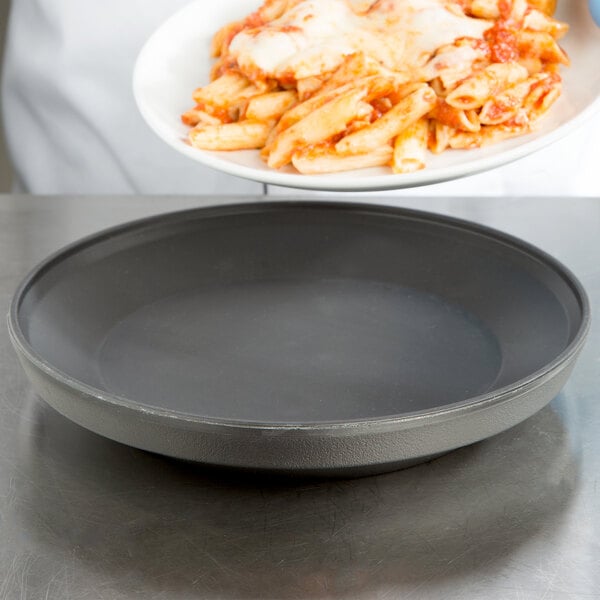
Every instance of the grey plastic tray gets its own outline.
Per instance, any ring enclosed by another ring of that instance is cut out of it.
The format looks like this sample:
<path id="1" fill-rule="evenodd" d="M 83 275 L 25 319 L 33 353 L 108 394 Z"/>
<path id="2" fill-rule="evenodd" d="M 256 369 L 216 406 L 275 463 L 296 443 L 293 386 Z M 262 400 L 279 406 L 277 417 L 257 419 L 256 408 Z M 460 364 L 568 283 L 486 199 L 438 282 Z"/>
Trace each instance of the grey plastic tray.
<path id="1" fill-rule="evenodd" d="M 585 292 L 572 274 L 554 259 L 522 241 L 470 223 L 419 212 L 350 203 L 280 201 L 199 209 L 142 220 L 102 232 L 62 249 L 33 270 L 16 292 L 9 316 L 9 330 L 20 359 L 37 392 L 60 413 L 95 432 L 136 447 L 172 456 L 216 465 L 320 475 L 365 475 L 410 465 L 501 432 L 538 411 L 558 393 L 567 380 L 589 328 L 590 312 Z"/>

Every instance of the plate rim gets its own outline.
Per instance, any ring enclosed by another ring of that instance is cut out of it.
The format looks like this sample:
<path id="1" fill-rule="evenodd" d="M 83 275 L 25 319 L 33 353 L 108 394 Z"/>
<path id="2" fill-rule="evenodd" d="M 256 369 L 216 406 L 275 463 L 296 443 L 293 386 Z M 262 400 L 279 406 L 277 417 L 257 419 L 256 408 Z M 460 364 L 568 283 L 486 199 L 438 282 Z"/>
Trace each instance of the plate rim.
<path id="1" fill-rule="evenodd" d="M 542 385 L 576 357 L 583 347 L 591 326 L 591 305 L 585 288 L 573 272 L 560 261 L 540 248 L 520 238 L 488 226 L 452 216 L 408 208 L 359 202 L 295 199 L 269 200 L 259 197 L 258 201 L 251 200 L 179 210 L 133 220 L 92 233 L 59 248 L 33 267 L 20 282 L 12 298 L 7 318 L 9 336 L 16 351 L 19 355 L 60 385 L 65 386 L 86 397 L 137 413 L 201 426 L 247 430 L 288 432 L 292 431 L 321 432 L 383 427 L 408 427 L 417 426 L 424 421 L 428 423 L 451 419 L 458 416 L 494 406 Z M 542 263 L 556 273 L 571 289 L 581 309 L 581 323 L 571 341 L 558 356 L 527 376 L 500 388 L 438 407 L 388 416 L 300 423 L 265 422 L 224 418 L 205 417 L 180 411 L 146 405 L 121 395 L 101 390 L 66 373 L 54 366 L 32 347 L 26 337 L 20 324 L 19 311 L 26 295 L 33 285 L 49 271 L 63 261 L 93 245 L 132 231 L 184 221 L 190 216 L 199 214 L 203 218 L 255 212 L 274 211 L 288 212 L 289 208 L 338 211 L 342 209 L 357 213 L 371 213 L 450 227 L 489 238 Z"/>
<path id="2" fill-rule="evenodd" d="M 205 6 L 205 0 L 194 0 L 179 9 L 160 24 L 145 41 L 135 60 L 132 77 L 132 92 L 139 111 L 146 124 L 160 140 L 180 154 L 198 163 L 223 173 L 260 183 L 304 190 L 334 192 L 374 192 L 416 188 L 455 180 L 485 172 L 510 164 L 550 146 L 576 131 L 600 110 L 600 94 L 583 110 L 563 124 L 535 139 L 526 141 L 527 135 L 522 136 L 523 142 L 516 147 L 488 156 L 433 170 L 424 169 L 415 173 L 397 174 L 392 173 L 354 178 L 344 181 L 343 174 L 305 175 L 298 173 L 285 173 L 275 169 L 260 169 L 225 160 L 216 152 L 200 150 L 175 141 L 172 137 L 161 133 L 161 128 L 144 99 L 141 71 L 146 55 L 150 54 L 152 45 L 165 28 L 188 12 L 194 12 L 196 6 Z M 333 177 L 335 182 L 328 181 Z"/>

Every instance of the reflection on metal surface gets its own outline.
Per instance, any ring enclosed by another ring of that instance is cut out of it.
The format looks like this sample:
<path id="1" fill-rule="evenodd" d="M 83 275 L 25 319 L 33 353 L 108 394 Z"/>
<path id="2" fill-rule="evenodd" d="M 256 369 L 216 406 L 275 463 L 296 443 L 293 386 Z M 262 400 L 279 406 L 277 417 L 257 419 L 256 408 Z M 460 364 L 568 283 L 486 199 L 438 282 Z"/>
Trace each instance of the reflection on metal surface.
<path id="1" fill-rule="evenodd" d="M 551 536 L 571 501 L 578 474 L 561 420 L 552 408 L 547 408 L 514 429 L 482 443 L 455 452 L 426 465 L 386 475 L 351 481 L 296 481 L 211 470 L 137 451 L 85 431 L 37 400 L 30 399 L 21 421 L 18 493 L 22 499 L 17 511 L 22 536 L 35 539 L 45 550 L 39 563 L 51 561 L 54 552 L 66 553 L 96 579 L 114 584 L 113 595 L 141 593 L 146 598 L 158 592 L 180 594 L 197 586 L 208 597 L 245 597 L 276 598 L 319 595 L 326 589 L 333 595 L 373 597 L 389 588 L 413 593 L 426 582 L 447 585 L 476 571 L 500 571 L 520 548 L 542 533 Z"/>

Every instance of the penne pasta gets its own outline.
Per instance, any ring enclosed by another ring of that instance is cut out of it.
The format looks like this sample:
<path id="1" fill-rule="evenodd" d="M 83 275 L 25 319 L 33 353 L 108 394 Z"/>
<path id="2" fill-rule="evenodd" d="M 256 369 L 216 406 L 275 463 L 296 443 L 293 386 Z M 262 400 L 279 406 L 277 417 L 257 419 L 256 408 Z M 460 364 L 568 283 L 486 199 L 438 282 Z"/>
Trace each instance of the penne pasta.
<path id="1" fill-rule="evenodd" d="M 498 19 L 500 16 L 500 10 L 498 4 L 498 0 L 472 0 L 469 5 L 469 11 L 473 16 L 486 19 Z"/>
<path id="2" fill-rule="evenodd" d="M 556 9 L 556 4 L 557 4 L 556 0 L 529 0 L 529 4 L 538 10 L 548 15 L 553 15 Z"/>
<path id="3" fill-rule="evenodd" d="M 485 125 L 497 125 L 505 122 L 513 118 L 522 106 L 531 89 L 536 78 L 532 78 L 509 88 L 502 93 L 488 100 L 479 113 L 479 122 Z"/>
<path id="4" fill-rule="evenodd" d="M 342 138 L 336 145 L 336 150 L 342 154 L 357 154 L 372 151 L 378 147 L 385 144 L 430 111 L 436 103 L 436 94 L 427 84 L 423 86 L 403 99 L 380 118 L 367 127 Z"/>
<path id="5" fill-rule="evenodd" d="M 527 133 L 531 130 L 529 124 L 522 124 L 506 125 L 502 124 L 483 128 L 477 133 L 456 132 L 450 137 L 449 144 L 452 149 L 471 149 L 483 147 Z"/>
<path id="6" fill-rule="evenodd" d="M 297 102 L 297 96 L 295 92 L 289 90 L 285 91 L 273 92 L 256 96 L 250 99 L 247 106 L 244 117 L 251 120 L 266 121 L 277 120 Z"/>
<path id="7" fill-rule="evenodd" d="M 446 101 L 449 105 L 459 109 L 467 110 L 481 108 L 487 100 L 501 92 L 510 86 L 525 80 L 529 74 L 526 68 L 515 62 L 509 63 L 492 64 L 481 72 L 469 78 L 446 96 Z"/>
<path id="8" fill-rule="evenodd" d="M 460 82 L 470 76 L 473 72 L 475 63 L 485 59 L 486 52 L 484 48 L 479 48 L 468 45 L 455 46 L 447 47 L 438 52 L 423 68 L 422 76 L 427 82 L 438 78 L 442 85 L 447 89 L 456 87 Z"/>
<path id="9" fill-rule="evenodd" d="M 423 169 L 426 165 L 426 153 L 428 144 L 429 126 L 427 118 L 422 118 L 411 125 L 399 134 L 395 139 L 391 165 L 393 173 L 408 173 Z"/>
<path id="10" fill-rule="evenodd" d="M 256 149 L 263 147 L 267 139 L 271 127 L 268 123 L 255 121 L 242 121 L 244 122 L 215 125 L 201 125 L 196 127 L 190 131 L 189 138 L 192 145 L 197 148 L 209 150 L 223 150 Z"/>
<path id="11" fill-rule="evenodd" d="M 450 147 L 450 139 L 455 130 L 451 127 L 430 119 L 428 149 L 435 154 L 439 154 Z"/>
<path id="12" fill-rule="evenodd" d="M 524 30 L 517 33 L 518 48 L 522 56 L 526 57 L 533 56 L 538 58 L 543 62 L 553 63 L 568 66 L 570 63 L 569 59 L 565 52 L 560 47 L 554 37 L 549 33 L 541 31 L 532 31 Z"/>
<path id="13" fill-rule="evenodd" d="M 385 145 L 370 153 L 351 155 L 339 155 L 332 146 L 319 147 L 303 151 L 299 151 L 294 154 L 292 158 L 292 162 L 294 166 L 300 173 L 307 174 L 320 174 L 383 166 L 389 165 L 393 155 L 393 151 L 391 146 Z"/>
<path id="14" fill-rule="evenodd" d="M 568 25 L 553 18 L 555 0 L 267 0 L 254 12 L 217 30 L 212 41 L 211 54 L 215 59 L 210 82 L 192 92 L 193 106 L 181 115 L 182 123 L 189 127 L 189 144 L 199 149 L 223 151 L 256 149 L 270 168 L 278 169 L 291 164 L 299 173 L 312 174 L 385 166 L 398 175 L 426 167 L 428 153 L 438 154 L 447 150 L 477 148 L 530 132 L 537 121 L 548 112 L 561 93 L 560 67 L 569 65 L 569 58 L 557 42 L 568 32 Z M 431 22 L 433 26 L 425 31 L 422 24 Z"/>
<path id="15" fill-rule="evenodd" d="M 365 116 L 371 113 L 372 107 L 367 103 L 363 101 L 367 94 L 367 88 L 350 91 L 327 103 L 279 134 L 272 144 L 268 160 L 268 165 L 273 168 L 278 168 L 289 163 L 295 151 L 299 148 L 322 142 L 343 131 L 351 121 Z"/>
<path id="16" fill-rule="evenodd" d="M 395 83 L 393 79 L 374 76 L 369 76 L 355 81 L 331 90 L 321 90 L 315 95 L 302 103 L 297 105 L 285 113 L 282 117 L 277 126 L 280 131 L 286 129 L 337 97 L 348 92 L 361 87 L 365 89 L 365 100 L 371 101 L 394 92 L 395 87 Z"/>
<path id="17" fill-rule="evenodd" d="M 200 123 L 208 124 L 213 125 L 220 124 L 222 121 L 218 118 L 205 112 L 201 107 L 197 107 L 184 113 L 183 113 L 181 118 L 183 123 L 189 126 L 194 127 Z"/>
<path id="18" fill-rule="evenodd" d="M 435 119 L 439 122 L 459 130 L 471 132 L 475 132 L 479 131 L 481 124 L 480 115 L 474 110 L 470 110 L 458 109 L 450 105 L 446 102 L 442 100 L 438 100 L 436 106 L 430 111 L 429 116 Z"/>
<path id="19" fill-rule="evenodd" d="M 316 77 L 311 77 L 306 78 L 302 79 L 299 79 L 296 84 L 297 90 L 297 94 L 301 102 L 309 98 L 317 92 L 323 87 L 323 82 L 320 77 Z"/>
<path id="20" fill-rule="evenodd" d="M 539 76 L 533 83 L 528 94 L 523 103 L 523 106 L 529 116 L 531 121 L 536 121 L 547 112 L 560 95 L 561 89 L 561 82 L 559 77 L 555 75 L 546 75 L 544 76 Z"/>
<path id="21" fill-rule="evenodd" d="M 541 11 L 533 9 L 525 17 L 523 23 L 524 30 L 528 30 L 549 33 L 555 40 L 560 39 L 565 36 L 569 29 L 568 25 L 551 18 L 549 15 Z"/>
<path id="22" fill-rule="evenodd" d="M 198 104 L 202 104 L 220 107 L 231 104 L 231 99 L 236 97 L 244 90 L 251 86 L 250 81 L 244 76 L 234 72 L 230 72 L 223 75 L 209 84 L 196 90 L 193 95 L 194 101 Z"/>

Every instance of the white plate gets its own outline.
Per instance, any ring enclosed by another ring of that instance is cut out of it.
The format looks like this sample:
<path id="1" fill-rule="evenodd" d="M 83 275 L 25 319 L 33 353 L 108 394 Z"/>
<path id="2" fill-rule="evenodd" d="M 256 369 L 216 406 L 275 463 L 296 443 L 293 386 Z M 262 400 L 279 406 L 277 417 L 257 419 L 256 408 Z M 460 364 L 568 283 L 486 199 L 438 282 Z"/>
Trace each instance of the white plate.
<path id="1" fill-rule="evenodd" d="M 395 175 L 385 168 L 374 168 L 327 175 L 300 175 L 291 167 L 275 170 L 268 168 L 255 151 L 213 152 L 192 148 L 185 142 L 188 128 L 181 123 L 180 115 L 194 105 L 191 96 L 194 89 L 209 82 L 209 70 L 213 61 L 209 54 L 210 40 L 217 29 L 225 23 L 244 17 L 261 4 L 260 0 L 195 0 L 167 20 L 149 39 L 140 53 L 134 70 L 133 83 L 135 97 L 142 115 L 153 130 L 174 149 L 205 165 L 230 174 L 266 183 L 298 188 L 337 191 L 369 191 L 404 188 L 437 183 L 481 172 L 521 158 L 554 142 L 573 130 L 600 108 L 600 29 L 594 25 L 588 13 L 587 0 L 559 0 L 558 18 L 569 23 L 572 29 L 562 43 L 572 59 L 572 67 L 563 69 L 564 93 L 543 121 L 543 126 L 538 132 L 481 149 L 462 151 L 447 151 L 439 155 L 429 155 L 427 168 L 416 173 Z"/>

